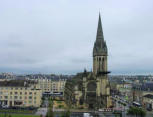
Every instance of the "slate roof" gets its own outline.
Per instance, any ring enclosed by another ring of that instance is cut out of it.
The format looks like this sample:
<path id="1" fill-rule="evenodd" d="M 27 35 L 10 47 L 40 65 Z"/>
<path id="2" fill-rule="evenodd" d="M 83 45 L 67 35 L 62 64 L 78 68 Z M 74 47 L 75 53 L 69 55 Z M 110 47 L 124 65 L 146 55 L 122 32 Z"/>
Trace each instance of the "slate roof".
<path id="1" fill-rule="evenodd" d="M 149 82 L 147 83 L 139 84 L 135 85 L 137 84 L 133 85 L 133 89 L 137 89 L 143 91 L 153 91 L 153 82 Z"/>
<path id="2" fill-rule="evenodd" d="M 33 81 L 19 80 L 12 80 L 8 81 L 0 81 L 0 87 L 28 87 L 31 85 L 29 84 L 34 84 L 37 82 Z"/>
<path id="3" fill-rule="evenodd" d="M 153 91 L 153 83 L 151 82 L 149 83 L 143 83 L 141 88 L 142 90 L 146 90 Z"/>
<path id="4" fill-rule="evenodd" d="M 152 94 L 148 94 L 144 96 L 144 97 L 148 98 L 153 99 L 153 95 Z"/>

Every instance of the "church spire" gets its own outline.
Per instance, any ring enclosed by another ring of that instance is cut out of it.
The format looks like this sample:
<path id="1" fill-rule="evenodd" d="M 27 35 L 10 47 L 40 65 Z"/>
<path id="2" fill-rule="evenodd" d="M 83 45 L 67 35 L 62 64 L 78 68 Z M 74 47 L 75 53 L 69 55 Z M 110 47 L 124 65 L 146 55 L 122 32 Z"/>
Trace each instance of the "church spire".
<path id="1" fill-rule="evenodd" d="M 102 27 L 101 19 L 100 12 L 99 14 L 99 18 L 98 22 L 97 33 L 96 40 L 98 39 L 102 39 L 100 40 L 104 41 L 104 39 Z"/>
<path id="2" fill-rule="evenodd" d="M 96 40 L 94 46 L 93 52 L 93 56 L 102 55 L 107 55 L 107 49 L 106 42 L 104 40 L 103 32 L 102 28 L 101 17 L 99 12 L 99 17 L 97 31 Z"/>

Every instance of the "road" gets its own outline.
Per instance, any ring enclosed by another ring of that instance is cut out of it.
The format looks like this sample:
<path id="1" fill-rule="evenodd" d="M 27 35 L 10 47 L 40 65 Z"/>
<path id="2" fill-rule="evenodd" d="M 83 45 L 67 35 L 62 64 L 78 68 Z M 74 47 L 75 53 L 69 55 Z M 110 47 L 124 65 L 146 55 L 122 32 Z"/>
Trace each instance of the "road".
<path id="1" fill-rule="evenodd" d="M 105 113 L 99 112 L 98 114 L 92 113 L 76 112 L 72 112 L 70 116 L 70 117 L 121 117 L 119 115 L 115 115 L 111 113 Z M 57 113 L 56 112 L 55 117 L 61 117 L 61 113 Z M 88 114 L 90 116 L 87 116 Z M 86 116 L 85 116 L 85 115 L 86 115 Z"/>
<path id="2" fill-rule="evenodd" d="M 113 100 L 117 100 L 115 102 L 115 107 L 118 108 L 122 109 L 124 111 L 122 113 L 123 117 L 132 117 L 127 115 L 126 116 L 127 111 L 129 108 L 130 104 L 126 102 L 125 102 L 123 98 L 118 96 L 119 97 L 113 97 Z M 146 111 L 146 117 L 153 117 L 153 111 Z M 126 104 L 125 108 L 121 103 L 124 103 Z M 117 102 L 122 102 L 120 103 Z"/>
<path id="3" fill-rule="evenodd" d="M 118 96 L 112 97 L 113 101 L 114 99 L 115 104 L 115 108 L 122 111 L 122 116 L 124 117 L 128 117 L 126 115 L 127 111 L 129 108 L 129 103 L 128 103 L 122 98 Z M 126 106 L 123 105 L 124 103 L 125 105 Z"/>

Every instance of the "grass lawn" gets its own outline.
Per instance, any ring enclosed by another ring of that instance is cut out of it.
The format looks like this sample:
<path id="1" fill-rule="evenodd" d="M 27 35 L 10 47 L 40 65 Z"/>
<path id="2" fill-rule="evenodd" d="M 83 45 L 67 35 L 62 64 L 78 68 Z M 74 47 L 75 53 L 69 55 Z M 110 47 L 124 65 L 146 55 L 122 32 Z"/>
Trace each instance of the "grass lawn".
<path id="1" fill-rule="evenodd" d="M 5 116 L 5 114 L 1 114 L 0 113 L 0 117 L 40 117 L 41 116 L 35 115 L 30 115 L 18 114 L 6 114 L 7 115 Z M 11 115 L 12 116 L 10 116 L 10 115 Z"/>
<path id="2" fill-rule="evenodd" d="M 63 102 L 61 101 L 55 101 L 59 104 L 61 104 Z"/>
<path id="3" fill-rule="evenodd" d="M 67 107 L 64 101 L 53 101 L 54 107 L 56 108 L 63 109 L 67 108 Z"/>
<path id="4" fill-rule="evenodd" d="M 15 113 L 22 113 L 33 114 L 34 112 L 35 111 L 25 110 L 21 110 L 15 109 L 17 110 L 13 109 L 0 109 L 0 112 L 4 112 Z M 1 116 L 0 115 L 0 117 L 1 117 Z"/>

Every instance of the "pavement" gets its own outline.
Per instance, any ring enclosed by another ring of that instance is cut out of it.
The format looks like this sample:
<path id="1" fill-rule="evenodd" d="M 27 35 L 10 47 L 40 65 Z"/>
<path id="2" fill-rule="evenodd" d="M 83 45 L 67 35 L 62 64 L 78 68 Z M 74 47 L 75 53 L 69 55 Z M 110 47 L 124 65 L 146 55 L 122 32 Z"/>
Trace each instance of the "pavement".
<path id="1" fill-rule="evenodd" d="M 153 117 L 153 111 L 147 111 L 146 113 L 146 117 Z"/>

